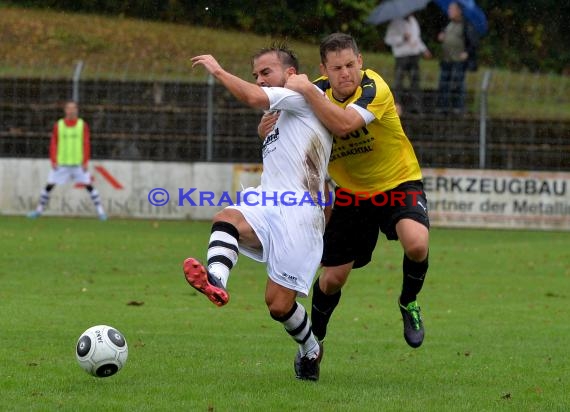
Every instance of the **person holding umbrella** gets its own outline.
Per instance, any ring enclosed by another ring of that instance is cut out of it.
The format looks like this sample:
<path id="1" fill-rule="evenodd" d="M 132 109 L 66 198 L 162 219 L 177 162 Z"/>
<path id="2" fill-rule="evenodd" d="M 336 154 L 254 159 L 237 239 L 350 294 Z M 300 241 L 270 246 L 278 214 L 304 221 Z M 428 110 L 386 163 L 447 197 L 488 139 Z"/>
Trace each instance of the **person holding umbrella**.
<path id="1" fill-rule="evenodd" d="M 419 61 L 422 56 L 428 59 L 432 57 L 431 53 L 422 40 L 420 27 L 414 15 L 410 14 L 404 18 L 393 19 L 388 26 L 385 36 L 384 42 L 392 48 L 392 52 L 395 58 L 394 93 L 394 97 L 400 113 L 407 112 L 420 114 L 423 112 L 420 91 L 420 74 Z M 402 99 L 404 90 L 404 83 L 406 76 L 409 80 L 410 100 L 410 109 L 404 108 Z"/>
<path id="2" fill-rule="evenodd" d="M 441 114 L 453 113 L 464 114 L 465 86 L 465 74 L 466 70 L 476 71 L 477 67 L 476 52 L 479 42 L 479 36 L 473 25 L 463 17 L 462 9 L 458 2 L 451 2 L 448 7 L 448 16 L 450 21 L 443 31 L 438 35 L 438 39 L 442 44 L 442 53 L 440 61 L 440 74 L 438 92 L 438 98 L 436 111 Z"/>

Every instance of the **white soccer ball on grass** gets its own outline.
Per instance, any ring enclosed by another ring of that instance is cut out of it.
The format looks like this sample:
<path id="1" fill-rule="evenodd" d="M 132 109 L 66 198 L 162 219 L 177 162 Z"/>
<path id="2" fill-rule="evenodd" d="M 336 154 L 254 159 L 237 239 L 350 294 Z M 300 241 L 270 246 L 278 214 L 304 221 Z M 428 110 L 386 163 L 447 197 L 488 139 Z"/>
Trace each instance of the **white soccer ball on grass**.
<path id="1" fill-rule="evenodd" d="M 113 375 L 123 368 L 126 362 L 128 355 L 128 346 L 125 337 L 116 329 L 107 325 L 98 325 L 90 328 L 83 332 L 77 341 L 76 350 L 76 358 L 82 368 L 88 373 L 97 377 L 108 377 Z"/>

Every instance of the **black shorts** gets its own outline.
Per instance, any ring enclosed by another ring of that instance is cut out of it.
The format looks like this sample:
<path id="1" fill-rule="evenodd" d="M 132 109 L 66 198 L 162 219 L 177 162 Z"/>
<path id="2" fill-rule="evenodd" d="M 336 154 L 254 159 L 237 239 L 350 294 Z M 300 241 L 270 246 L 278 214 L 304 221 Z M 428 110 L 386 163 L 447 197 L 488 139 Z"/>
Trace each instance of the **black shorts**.
<path id="1" fill-rule="evenodd" d="M 385 192 L 376 194 L 366 199 L 357 198 L 345 189 L 337 187 L 335 201 L 330 219 L 325 230 L 322 265 L 326 267 L 342 265 L 354 261 L 354 268 L 362 267 L 370 262 L 380 231 L 385 234 L 387 240 L 398 240 L 395 227 L 398 221 L 404 218 L 408 218 L 420 223 L 429 229 L 429 219 L 427 209 L 427 201 L 422 181 L 410 181 L 401 184 L 395 188 Z"/>

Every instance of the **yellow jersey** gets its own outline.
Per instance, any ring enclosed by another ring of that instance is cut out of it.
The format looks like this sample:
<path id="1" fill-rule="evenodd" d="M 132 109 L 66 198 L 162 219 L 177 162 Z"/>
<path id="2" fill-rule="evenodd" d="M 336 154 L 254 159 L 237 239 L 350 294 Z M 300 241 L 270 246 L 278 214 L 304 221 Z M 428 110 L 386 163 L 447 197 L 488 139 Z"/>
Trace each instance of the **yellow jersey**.
<path id="1" fill-rule="evenodd" d="M 344 101 L 335 100 L 327 77 L 318 78 L 314 83 L 324 92 L 333 103 L 343 108 L 353 104 L 370 111 L 374 116 L 374 120 L 358 130 L 343 136 L 334 136 L 333 145 L 328 170 L 330 177 L 341 187 L 354 192 L 383 192 L 394 188 L 403 182 L 423 179 L 420 167 L 412 146 L 402 127 L 391 91 L 381 76 L 370 69 L 361 71 L 361 82 L 354 94 Z"/>

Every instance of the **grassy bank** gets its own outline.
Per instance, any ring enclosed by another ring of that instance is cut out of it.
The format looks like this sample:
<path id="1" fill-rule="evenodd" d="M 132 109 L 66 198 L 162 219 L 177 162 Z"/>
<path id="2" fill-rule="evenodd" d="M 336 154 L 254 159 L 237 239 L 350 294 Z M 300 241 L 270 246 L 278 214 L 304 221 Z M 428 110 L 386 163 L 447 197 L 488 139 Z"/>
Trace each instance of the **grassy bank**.
<path id="1" fill-rule="evenodd" d="M 41 10 L 4 7 L 0 6 L 0 23 L 2 38 L 0 42 L 0 77 L 71 77 L 76 62 L 80 60 L 85 62 L 82 78 L 149 79 L 204 81 L 207 75 L 203 69 L 190 70 L 189 57 L 200 54 L 214 54 L 225 68 L 246 79 L 251 79 L 250 57 L 252 53 L 278 39 L 210 28 L 144 21 L 118 17 L 108 17 Z M 570 77 L 537 75 L 526 73 L 513 73 L 506 70 L 493 70 L 489 92 L 490 113 L 497 117 L 553 119 L 570 119 Z M 292 41 L 288 43 L 298 53 L 303 71 L 311 77 L 317 76 L 319 62 L 318 45 Z M 363 52 L 365 66 L 376 69 L 390 84 L 393 78 L 393 57 L 389 54 Z M 437 88 L 439 69 L 437 59 L 422 61 L 422 87 L 432 89 Z M 468 74 L 467 81 L 468 89 L 480 99 L 480 90 L 487 67 L 481 67 L 478 72 Z"/>

